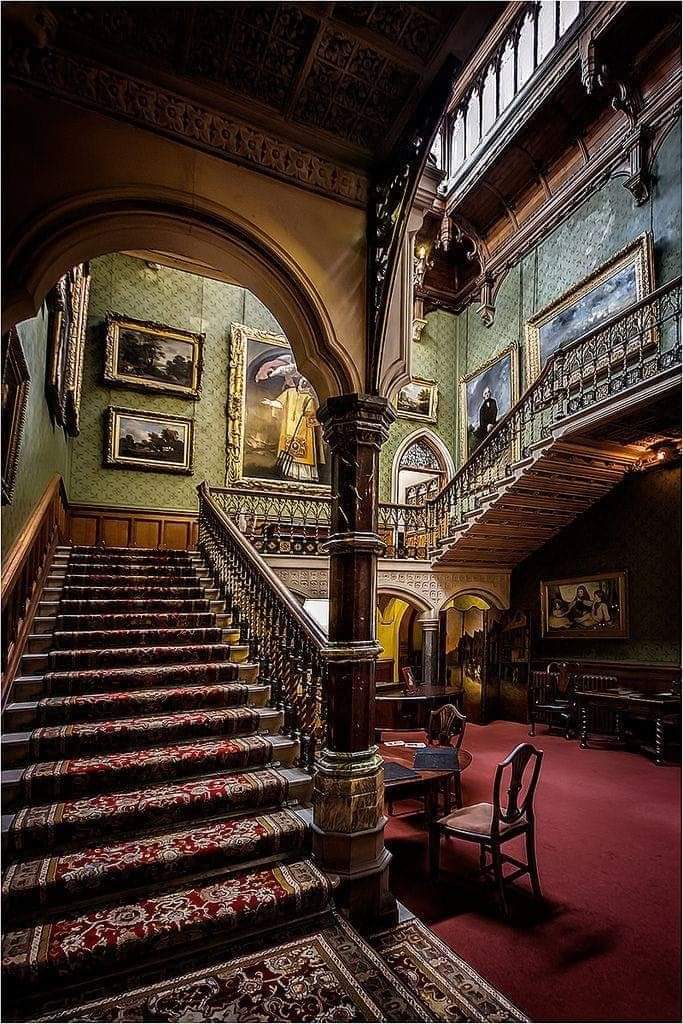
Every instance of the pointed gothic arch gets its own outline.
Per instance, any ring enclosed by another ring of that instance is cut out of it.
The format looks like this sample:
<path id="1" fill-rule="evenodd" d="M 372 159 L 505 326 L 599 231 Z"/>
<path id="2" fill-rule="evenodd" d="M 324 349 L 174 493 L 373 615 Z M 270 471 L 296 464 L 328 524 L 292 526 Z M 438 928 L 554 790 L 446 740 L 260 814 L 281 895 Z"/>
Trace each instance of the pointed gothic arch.
<path id="1" fill-rule="evenodd" d="M 411 459 L 411 448 L 419 453 L 421 447 L 428 458 L 430 452 L 434 459 L 431 466 L 427 457 L 424 461 L 424 468 L 427 473 L 431 469 L 441 475 L 444 483 L 451 479 L 455 474 L 455 465 L 451 454 L 442 439 L 432 430 L 423 427 L 415 430 L 404 439 L 398 447 L 393 458 L 391 479 L 392 483 L 392 502 L 400 504 L 400 483 L 399 476 L 402 469 L 410 469 L 408 463 Z"/>

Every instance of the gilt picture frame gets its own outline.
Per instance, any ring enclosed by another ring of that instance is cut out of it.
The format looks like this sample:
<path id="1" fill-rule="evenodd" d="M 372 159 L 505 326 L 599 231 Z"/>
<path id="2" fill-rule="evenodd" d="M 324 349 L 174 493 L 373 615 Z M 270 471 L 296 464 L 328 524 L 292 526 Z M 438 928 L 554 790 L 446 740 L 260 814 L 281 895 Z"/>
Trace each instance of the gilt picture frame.
<path id="1" fill-rule="evenodd" d="M 23 439 L 25 420 L 31 382 L 28 366 L 19 335 L 16 328 L 12 328 L 2 339 L 2 420 L 1 425 L 2 459 L 1 488 L 2 504 L 12 504 Z"/>
<path id="2" fill-rule="evenodd" d="M 507 414 L 519 399 L 520 384 L 519 377 L 519 347 L 513 343 L 498 352 L 482 365 L 460 378 L 458 412 L 460 453 L 461 463 L 467 462 L 485 438 Z"/>
<path id="3" fill-rule="evenodd" d="M 321 427 L 317 420 L 318 399 L 312 387 L 299 371 L 286 336 L 256 329 L 240 323 L 232 323 L 230 329 L 226 455 L 226 486 L 238 486 L 291 494 L 330 495 L 330 453 L 323 440 Z"/>
<path id="4" fill-rule="evenodd" d="M 527 322 L 525 334 L 525 359 L 529 384 L 537 378 L 549 357 L 561 348 L 570 345 L 583 335 L 650 293 L 654 286 L 653 249 L 651 232 L 645 232 L 613 255 L 608 261 L 542 309 Z"/>
<path id="5" fill-rule="evenodd" d="M 205 335 L 151 321 L 138 320 L 118 313 L 109 313 L 105 323 L 105 335 L 104 382 L 109 385 L 150 393 L 167 394 L 183 399 L 195 400 L 200 398 Z"/>
<path id="6" fill-rule="evenodd" d="M 112 406 L 104 411 L 104 466 L 110 468 L 191 475 L 193 462 L 194 424 L 192 419 L 168 414 Z"/>
<path id="7" fill-rule="evenodd" d="M 438 385 L 436 381 L 415 377 L 400 389 L 396 396 L 395 407 L 397 416 L 404 419 L 419 420 L 433 423 L 437 422 L 438 394 Z"/>
<path id="8" fill-rule="evenodd" d="M 84 263 L 74 267 L 62 277 L 48 295 L 48 335 L 45 384 L 45 395 L 52 419 L 71 436 L 78 436 L 80 429 L 80 405 L 90 283 L 91 279 L 89 265 Z"/>
<path id="9" fill-rule="evenodd" d="M 595 571 L 571 578 L 541 581 L 542 634 L 544 638 L 569 639 L 573 638 L 618 639 L 627 639 L 629 635 L 627 571 Z"/>

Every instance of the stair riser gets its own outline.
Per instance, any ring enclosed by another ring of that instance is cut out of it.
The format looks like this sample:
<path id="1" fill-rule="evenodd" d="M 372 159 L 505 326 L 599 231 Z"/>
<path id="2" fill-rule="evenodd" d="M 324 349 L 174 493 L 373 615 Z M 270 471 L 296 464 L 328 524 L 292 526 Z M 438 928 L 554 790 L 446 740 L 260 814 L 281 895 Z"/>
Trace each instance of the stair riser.
<path id="1" fill-rule="evenodd" d="M 163 732 L 151 739 L 149 734 L 141 732 L 127 738 L 102 735 L 96 740 L 79 742 L 76 735 L 52 742 L 47 740 L 40 744 L 31 741 L 30 733 L 4 734 L 1 744 L 3 767 L 8 769 L 28 766 L 33 760 L 54 760 L 62 758 L 97 755 L 110 753 L 127 752 L 145 749 L 151 745 L 160 746 L 169 743 L 179 743 L 248 735 L 256 732 L 278 734 L 283 724 L 281 712 L 267 711 L 259 714 L 259 720 L 253 728 L 231 728 L 232 722 L 226 726 L 226 731 L 208 724 L 192 725 L 176 730 L 170 735 Z"/>
<path id="2" fill-rule="evenodd" d="M 217 657 L 206 652 L 188 658 L 186 649 L 192 645 L 161 646 L 157 645 L 153 661 L 143 661 L 135 658 L 135 649 L 131 649 L 131 654 L 124 659 L 125 648 L 117 649 L 119 666 L 133 668 L 137 665 L 154 666 L 189 664 L 197 664 L 204 661 L 219 660 L 228 661 L 239 664 L 247 660 L 249 651 L 248 647 L 240 645 L 227 645 L 223 648 L 218 648 L 221 654 Z M 45 652 L 24 654 L 21 660 L 21 675 L 41 674 L 51 670 L 49 653 Z M 97 650 L 85 652 L 93 657 L 96 664 L 83 664 L 81 668 L 108 668 L 108 663 L 105 657 L 97 662 Z M 58 651 L 57 654 L 70 655 L 70 651 Z M 211 650 L 216 652 L 216 646 L 212 645 Z M 58 664 L 66 664 L 60 658 Z M 61 671 L 70 669 L 54 669 Z M 140 648 L 143 652 L 147 648 Z"/>
<path id="3" fill-rule="evenodd" d="M 183 612 L 182 605 L 176 611 L 166 610 L 159 612 L 138 610 L 133 612 L 113 611 L 109 613 L 98 612 L 73 614 L 63 610 L 57 615 L 47 615 L 40 609 L 32 624 L 32 634 L 36 636 L 51 635 L 56 630 L 63 631 L 112 628 L 117 629 L 153 628 L 166 628 L 167 622 L 163 619 L 159 622 L 159 616 L 174 615 L 178 617 L 172 624 L 180 628 L 208 628 L 213 626 L 227 630 L 232 628 L 231 617 L 225 613 L 215 614 L 207 610 L 199 612 Z M 111 616 L 122 616 L 122 621 L 111 622 Z M 227 642 L 237 642 L 239 638 L 239 630 L 237 635 Z M 145 621 L 141 625 L 139 616 L 146 616 Z"/>

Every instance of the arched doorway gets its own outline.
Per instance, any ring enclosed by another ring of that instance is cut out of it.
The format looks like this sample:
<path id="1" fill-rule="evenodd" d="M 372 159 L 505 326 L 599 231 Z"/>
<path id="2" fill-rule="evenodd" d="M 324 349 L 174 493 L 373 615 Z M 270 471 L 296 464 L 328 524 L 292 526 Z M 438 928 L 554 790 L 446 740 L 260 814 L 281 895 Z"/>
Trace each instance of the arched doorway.
<path id="1" fill-rule="evenodd" d="M 423 633 L 419 618 L 425 610 L 407 596 L 384 592 L 379 592 L 377 599 L 377 639 L 383 650 L 377 664 L 377 681 L 379 690 L 388 686 L 404 682 L 404 669 L 410 669 L 416 682 L 420 683 L 422 657 Z"/>
<path id="2" fill-rule="evenodd" d="M 435 496 L 455 473 L 452 457 L 439 437 L 430 430 L 421 429 L 408 436 L 399 447 L 394 457 L 392 468 L 392 499 L 396 504 L 424 505 L 426 501 Z"/>

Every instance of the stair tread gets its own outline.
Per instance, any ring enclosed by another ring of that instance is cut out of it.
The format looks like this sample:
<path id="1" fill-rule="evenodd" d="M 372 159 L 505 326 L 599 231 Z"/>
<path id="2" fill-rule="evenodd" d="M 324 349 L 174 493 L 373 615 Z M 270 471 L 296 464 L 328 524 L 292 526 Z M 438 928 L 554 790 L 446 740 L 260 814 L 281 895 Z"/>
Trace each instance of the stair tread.
<path id="1" fill-rule="evenodd" d="M 15 862 L 5 872 L 2 885 L 3 910 L 20 910 L 24 916 L 33 909 L 109 893 L 119 887 L 137 885 L 147 881 L 157 884 L 167 879 L 222 867 L 248 858 L 263 857 L 299 849 L 304 845 L 307 829 L 305 821 L 293 810 L 283 809 L 272 812 L 191 825 L 169 832 L 74 850 Z"/>
<path id="2" fill-rule="evenodd" d="M 108 834 L 138 832 L 146 827 L 155 829 L 220 814 L 228 814 L 255 808 L 270 807 L 285 801 L 291 788 L 303 784 L 310 785 L 310 777 L 298 769 L 268 766 L 230 774 L 208 775 L 193 779 L 170 782 L 162 780 L 133 790 L 105 793 L 24 807 L 15 814 L 3 816 L 12 849 L 30 854 L 31 848 L 50 849 L 66 843 L 91 841 L 93 835 L 100 837 L 102 827 L 106 826 Z"/>
<path id="3" fill-rule="evenodd" d="M 264 921 L 321 910 L 328 904 L 332 892 L 330 882 L 310 860 L 254 870 L 211 884 L 93 910 L 86 913 L 7 933 L 3 942 L 3 962 L 8 982 L 52 982 L 95 972 L 98 968 L 119 967 L 135 958 L 168 952 L 193 942 L 214 939 L 220 934 L 238 933 Z"/>

